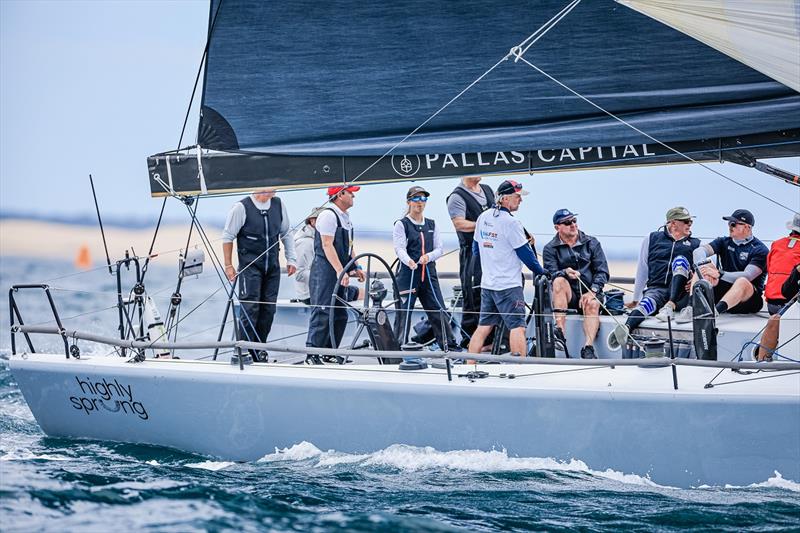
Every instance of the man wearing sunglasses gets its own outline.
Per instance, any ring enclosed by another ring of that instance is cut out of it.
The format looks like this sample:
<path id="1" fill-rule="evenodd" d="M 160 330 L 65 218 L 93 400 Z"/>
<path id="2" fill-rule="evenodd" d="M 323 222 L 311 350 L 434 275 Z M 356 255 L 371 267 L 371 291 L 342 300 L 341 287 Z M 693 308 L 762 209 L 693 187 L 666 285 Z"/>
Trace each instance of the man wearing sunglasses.
<path id="1" fill-rule="evenodd" d="M 581 350 L 581 357 L 587 359 L 596 359 L 593 343 L 599 328 L 599 295 L 609 278 L 608 264 L 599 241 L 579 230 L 577 216 L 568 209 L 560 209 L 552 216 L 556 235 L 543 249 L 543 267 L 553 274 L 553 306 L 557 309 L 576 309 L 584 315 L 583 328 L 585 336 L 585 344 Z M 566 315 L 562 312 L 555 314 L 556 324 L 555 334 L 566 346 L 565 331 Z"/>
<path id="2" fill-rule="evenodd" d="M 723 217 L 728 223 L 729 235 L 725 237 L 718 237 L 710 243 L 704 244 L 695 251 L 693 257 L 695 264 L 703 264 L 708 256 L 716 255 L 716 264 L 706 263 L 699 267 L 699 275 L 711 283 L 714 291 L 715 306 L 718 313 L 754 313 L 760 311 L 763 305 L 763 294 L 767 268 L 767 258 L 769 251 L 765 244 L 754 236 L 752 231 L 755 221 L 753 214 L 745 209 L 737 209 L 729 216 Z"/>
<path id="3" fill-rule="evenodd" d="M 526 265 L 534 274 L 540 275 L 545 272 L 538 261 L 522 225 L 512 214 L 519 209 L 523 196 L 528 194 L 519 182 L 508 180 L 501 183 L 497 190 L 497 203 L 495 209 L 484 211 L 476 222 L 472 253 L 480 262 L 482 270 L 481 289 L 481 304 L 479 324 L 469 343 L 469 353 L 480 353 L 486 339 L 495 327 L 504 324 L 509 331 L 510 350 L 523 356 L 527 355 L 525 332 L 525 305 L 522 282 L 522 264 Z"/>
<path id="4" fill-rule="evenodd" d="M 619 324 L 608 336 L 607 343 L 610 350 L 615 350 L 626 343 L 629 332 L 636 328 L 648 317 L 659 311 L 658 319 L 666 321 L 676 311 L 680 311 L 676 317 L 676 322 L 689 322 L 691 318 L 687 286 L 691 276 L 691 264 L 693 251 L 700 245 L 700 240 L 691 236 L 692 217 L 687 209 L 679 206 L 667 211 L 665 225 L 644 239 L 640 251 L 635 279 L 633 301 L 626 306 L 633 309 L 625 324 Z"/>

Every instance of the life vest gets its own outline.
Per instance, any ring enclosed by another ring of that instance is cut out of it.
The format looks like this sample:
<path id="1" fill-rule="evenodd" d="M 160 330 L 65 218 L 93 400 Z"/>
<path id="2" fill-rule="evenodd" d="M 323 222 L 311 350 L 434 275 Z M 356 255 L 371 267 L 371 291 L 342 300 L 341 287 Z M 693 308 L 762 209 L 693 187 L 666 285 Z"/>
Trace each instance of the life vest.
<path id="1" fill-rule="evenodd" d="M 773 303 L 780 303 L 785 301 L 781 291 L 781 287 L 790 274 L 793 268 L 800 263 L 800 235 L 794 234 L 793 235 L 779 239 L 773 242 L 767 260 L 767 279 L 765 291 L 765 296 L 768 302 Z"/>

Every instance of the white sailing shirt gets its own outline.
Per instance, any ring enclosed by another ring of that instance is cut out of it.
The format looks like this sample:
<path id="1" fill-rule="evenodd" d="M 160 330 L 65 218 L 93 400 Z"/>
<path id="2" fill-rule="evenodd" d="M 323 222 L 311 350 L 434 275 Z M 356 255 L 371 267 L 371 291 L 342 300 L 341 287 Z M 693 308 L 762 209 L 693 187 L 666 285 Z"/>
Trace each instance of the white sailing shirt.
<path id="1" fill-rule="evenodd" d="M 495 208 L 483 212 L 477 219 L 474 239 L 479 248 L 479 255 L 482 269 L 481 288 L 493 290 L 501 290 L 522 286 L 522 263 L 514 251 L 528 242 L 521 222 L 515 218 L 508 211 Z"/>

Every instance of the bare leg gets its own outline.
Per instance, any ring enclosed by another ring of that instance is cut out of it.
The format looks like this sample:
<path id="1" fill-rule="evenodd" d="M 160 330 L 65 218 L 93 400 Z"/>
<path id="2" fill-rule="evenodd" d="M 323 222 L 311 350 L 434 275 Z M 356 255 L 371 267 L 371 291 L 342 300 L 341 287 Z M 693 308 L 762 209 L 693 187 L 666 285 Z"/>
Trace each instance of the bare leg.
<path id="1" fill-rule="evenodd" d="M 486 339 L 491 332 L 494 326 L 478 326 L 474 332 L 471 338 L 468 349 L 469 353 L 480 353 Z M 523 331 L 523 341 L 524 339 L 524 329 Z"/>
<path id="2" fill-rule="evenodd" d="M 512 353 L 518 353 L 524 358 L 527 354 L 525 332 L 525 327 L 519 327 L 511 330 L 509 335 L 510 345 L 510 349 Z"/>
<path id="3" fill-rule="evenodd" d="M 558 277 L 553 280 L 552 286 L 553 288 L 553 307 L 557 309 L 566 309 L 572 296 L 571 286 L 565 277 Z M 566 315 L 563 313 L 554 313 L 556 323 L 562 332 L 565 331 L 565 323 Z"/>
<path id="4" fill-rule="evenodd" d="M 779 335 L 780 315 L 777 314 L 770 317 L 761 338 L 757 356 L 757 360 L 760 361 L 772 356 L 772 354 L 777 347 Z"/>
<path id="5" fill-rule="evenodd" d="M 593 345 L 595 338 L 600 326 L 599 315 L 600 303 L 595 297 L 590 300 L 585 301 L 583 308 L 584 319 L 583 324 L 583 329 L 585 336 L 585 345 L 589 346 Z"/>
<path id="6" fill-rule="evenodd" d="M 753 296 L 754 292 L 754 288 L 751 282 L 744 278 L 737 278 L 731 287 L 720 300 L 727 303 L 729 309 Z"/>

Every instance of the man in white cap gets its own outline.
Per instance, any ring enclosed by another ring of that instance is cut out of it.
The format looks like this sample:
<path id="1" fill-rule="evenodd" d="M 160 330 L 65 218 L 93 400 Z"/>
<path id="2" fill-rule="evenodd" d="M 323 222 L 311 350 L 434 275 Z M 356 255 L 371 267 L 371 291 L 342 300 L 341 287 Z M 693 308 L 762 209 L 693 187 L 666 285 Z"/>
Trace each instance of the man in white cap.
<path id="1" fill-rule="evenodd" d="M 294 301 L 305 303 L 307 305 L 311 304 L 309 287 L 310 279 L 310 270 L 315 254 L 314 245 L 316 220 L 323 208 L 315 207 L 305 220 L 305 224 L 301 230 L 297 232 L 294 240 L 297 259 L 297 270 L 295 276 L 295 285 L 296 297 Z"/>
<path id="2" fill-rule="evenodd" d="M 767 280 L 765 292 L 770 318 L 764 330 L 756 357 L 758 361 L 772 360 L 772 355 L 778 346 L 779 328 L 779 321 L 788 304 L 798 293 L 800 278 L 800 214 L 796 213 L 791 221 L 787 222 L 787 228 L 790 232 L 789 236 L 773 241 L 767 260 Z"/>

